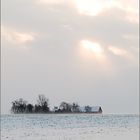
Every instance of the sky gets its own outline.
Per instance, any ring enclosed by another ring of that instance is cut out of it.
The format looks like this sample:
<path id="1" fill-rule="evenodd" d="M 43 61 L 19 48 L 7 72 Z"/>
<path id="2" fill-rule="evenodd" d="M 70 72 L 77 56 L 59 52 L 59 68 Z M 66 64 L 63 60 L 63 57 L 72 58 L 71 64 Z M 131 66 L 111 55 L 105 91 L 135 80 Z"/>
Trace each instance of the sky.
<path id="1" fill-rule="evenodd" d="M 1 3 L 2 10 L 1 11 L 1 113 L 10 113 L 11 102 L 17 99 L 22 98 L 35 105 L 38 94 L 44 94 L 49 100 L 50 107 L 57 106 L 63 101 L 70 102 L 70 103 L 75 102 L 82 106 L 86 105 L 97 106 L 101 106 L 103 110 L 103 113 L 119 114 L 130 113 L 138 113 L 139 109 L 139 31 L 138 33 L 139 25 L 139 13 L 138 0 L 19 0 L 3 0 Z"/>

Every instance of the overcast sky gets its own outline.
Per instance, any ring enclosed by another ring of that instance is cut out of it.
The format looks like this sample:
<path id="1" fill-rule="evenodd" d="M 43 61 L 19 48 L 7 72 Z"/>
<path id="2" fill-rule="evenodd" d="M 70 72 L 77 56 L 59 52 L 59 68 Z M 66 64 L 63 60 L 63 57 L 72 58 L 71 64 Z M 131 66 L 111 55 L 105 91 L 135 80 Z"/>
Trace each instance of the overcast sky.
<path id="1" fill-rule="evenodd" d="M 2 0 L 1 29 L 2 39 L 1 48 L 2 52 L 1 61 L 1 97 L 2 113 L 9 113 L 12 101 L 19 98 L 23 98 L 34 104 L 38 94 L 45 94 L 47 98 L 49 98 L 51 106 L 58 105 L 61 101 L 72 102 L 78 102 L 81 106 L 86 105 L 98 105 L 102 106 L 104 113 L 138 113 L 139 95 L 139 68 L 138 60 L 139 50 L 139 45 L 138 27 L 139 23 L 138 18 L 138 0 Z"/>

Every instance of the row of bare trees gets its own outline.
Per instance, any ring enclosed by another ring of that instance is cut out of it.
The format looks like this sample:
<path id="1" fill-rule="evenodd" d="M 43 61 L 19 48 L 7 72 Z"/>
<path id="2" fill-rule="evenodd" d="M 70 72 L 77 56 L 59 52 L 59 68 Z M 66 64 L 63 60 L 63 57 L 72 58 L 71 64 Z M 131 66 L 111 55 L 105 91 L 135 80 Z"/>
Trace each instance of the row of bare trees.
<path id="1" fill-rule="evenodd" d="M 64 113 L 79 112 L 79 105 L 77 103 L 73 103 L 71 104 L 66 102 L 62 102 L 59 107 L 53 107 L 55 108 L 51 111 L 49 105 L 49 100 L 43 95 L 39 95 L 37 100 L 37 104 L 33 105 L 34 104 L 29 103 L 21 98 L 12 102 L 11 112 L 15 114 L 20 113 L 53 113 L 51 112 L 55 113 Z"/>
<path id="2" fill-rule="evenodd" d="M 37 104 L 33 105 L 30 103 L 29 103 L 21 98 L 12 102 L 11 112 L 14 113 L 48 113 L 50 111 L 49 104 L 49 100 L 43 95 L 39 95 L 37 100 Z"/>

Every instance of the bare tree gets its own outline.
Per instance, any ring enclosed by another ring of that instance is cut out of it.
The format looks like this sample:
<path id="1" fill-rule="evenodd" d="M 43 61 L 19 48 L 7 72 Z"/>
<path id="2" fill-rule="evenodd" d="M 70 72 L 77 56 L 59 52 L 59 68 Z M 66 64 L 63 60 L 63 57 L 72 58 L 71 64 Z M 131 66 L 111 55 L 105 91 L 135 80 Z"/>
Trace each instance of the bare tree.
<path id="1" fill-rule="evenodd" d="M 42 106 L 50 101 L 44 96 L 46 95 L 41 94 L 39 95 L 38 96 L 38 100 L 37 101 L 40 106 Z"/>
<path id="2" fill-rule="evenodd" d="M 38 105 L 36 106 L 39 112 L 40 112 L 44 113 L 49 112 L 49 99 L 46 98 L 45 95 L 39 95 L 38 98 L 37 103 L 38 101 Z M 41 110 L 40 111 L 40 109 L 41 109 Z"/>
<path id="3" fill-rule="evenodd" d="M 61 112 L 72 112 L 72 105 L 68 103 L 64 102 L 61 103 L 59 109 L 60 107 Z"/>
<path id="4" fill-rule="evenodd" d="M 13 101 L 12 104 L 11 111 L 14 113 L 24 113 L 26 109 L 27 101 L 26 101 L 21 98 L 20 99 Z"/>
<path id="5" fill-rule="evenodd" d="M 33 108 L 35 107 L 31 104 L 27 104 L 26 107 L 26 113 L 33 113 Z"/>

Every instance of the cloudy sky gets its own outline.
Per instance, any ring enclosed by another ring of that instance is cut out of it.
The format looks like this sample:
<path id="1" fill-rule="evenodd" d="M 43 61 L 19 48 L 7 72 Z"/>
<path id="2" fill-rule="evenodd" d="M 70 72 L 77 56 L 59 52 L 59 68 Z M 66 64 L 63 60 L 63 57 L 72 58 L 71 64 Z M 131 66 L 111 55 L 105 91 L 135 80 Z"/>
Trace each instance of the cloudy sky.
<path id="1" fill-rule="evenodd" d="M 59 105 L 60 101 L 77 102 L 81 105 L 98 105 L 102 106 L 104 113 L 138 113 L 139 95 L 139 78 L 138 65 L 139 45 L 138 27 L 139 23 L 138 18 L 138 0 L 19 0 L 4 0 L 0 3 L 2 4 L 1 25 L 1 35 L 2 39 L 1 48 L 2 53 L 1 60 L 1 83 L 2 113 L 8 113 L 10 109 L 11 103 L 14 100 L 21 97 L 32 103 L 36 103 L 37 94 L 45 94 L 50 100 L 50 105 Z"/>

